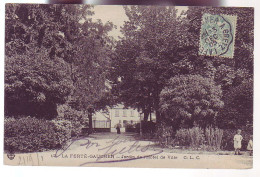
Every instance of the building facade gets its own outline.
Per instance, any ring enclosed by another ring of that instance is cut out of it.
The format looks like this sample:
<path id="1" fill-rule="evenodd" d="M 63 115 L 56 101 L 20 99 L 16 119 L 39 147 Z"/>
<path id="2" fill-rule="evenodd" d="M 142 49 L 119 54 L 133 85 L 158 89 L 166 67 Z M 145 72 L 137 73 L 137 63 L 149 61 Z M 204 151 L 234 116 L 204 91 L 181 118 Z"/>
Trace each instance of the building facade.
<path id="1" fill-rule="evenodd" d="M 94 129 L 98 130 L 101 129 L 110 129 L 111 132 L 116 132 L 116 127 L 118 124 L 121 128 L 120 127 L 121 132 L 125 132 L 125 129 L 127 124 L 131 124 L 133 125 L 140 122 L 140 118 L 141 114 L 135 109 L 131 108 L 125 108 L 123 107 L 125 106 L 120 104 L 110 109 L 109 108 L 107 112 L 96 112 L 93 116 L 92 124 Z"/>
<path id="2" fill-rule="evenodd" d="M 120 125 L 121 129 L 120 127 L 121 132 L 125 132 L 125 129 L 127 124 L 131 124 L 133 125 L 140 122 L 140 114 L 136 109 L 128 108 L 124 108 L 124 106 L 122 105 L 117 105 L 117 106 L 110 110 L 111 124 L 111 132 L 116 132 L 116 126 L 119 125 Z"/>
<path id="3" fill-rule="evenodd" d="M 141 122 L 139 121 L 144 119 L 143 118 L 144 114 L 143 114 L 136 109 L 130 108 L 125 108 L 124 105 L 120 104 L 113 107 L 114 108 L 109 108 L 108 111 L 104 112 L 96 112 L 93 116 L 92 124 L 93 128 L 97 131 L 116 132 L 116 128 L 119 124 L 121 132 L 125 132 L 127 124 L 128 125 L 134 125 Z M 154 113 L 153 113 L 149 116 L 148 120 L 155 122 L 156 122 L 156 118 Z"/>

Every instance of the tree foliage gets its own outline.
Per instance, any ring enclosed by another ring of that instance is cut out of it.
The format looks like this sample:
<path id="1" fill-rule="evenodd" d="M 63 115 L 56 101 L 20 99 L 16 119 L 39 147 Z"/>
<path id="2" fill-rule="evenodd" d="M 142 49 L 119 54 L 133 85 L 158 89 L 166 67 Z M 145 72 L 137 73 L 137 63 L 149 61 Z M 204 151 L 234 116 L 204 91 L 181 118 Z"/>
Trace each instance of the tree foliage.
<path id="1" fill-rule="evenodd" d="M 169 119 L 175 127 L 179 127 L 181 124 L 185 124 L 191 127 L 195 125 L 198 125 L 202 127 L 206 127 L 208 125 L 216 125 L 216 116 L 218 112 L 224 105 L 223 101 L 221 100 L 222 96 L 222 92 L 221 87 L 216 85 L 212 79 L 203 77 L 199 75 L 179 75 L 181 76 L 176 76 L 170 79 L 166 87 L 161 92 L 160 96 L 161 112 L 165 114 L 165 119 Z"/>
<path id="2" fill-rule="evenodd" d="M 92 6 L 86 5 L 55 5 L 33 4 L 28 5 L 22 4 L 6 4 L 6 11 L 6 83 L 5 88 L 6 114 L 21 114 L 54 118 L 57 114 L 57 104 L 69 103 L 80 109 L 86 109 L 94 104 L 103 94 L 107 88 L 105 84 L 107 71 L 110 61 L 109 61 L 111 45 L 113 39 L 108 37 L 107 33 L 114 27 L 112 23 L 102 24 L 101 21 L 93 22 L 90 17 L 93 15 Z"/>
<path id="3" fill-rule="evenodd" d="M 173 7 L 155 7 L 151 6 L 147 7 L 143 6 L 130 6 L 124 8 L 129 19 L 121 29 L 123 36 L 117 44 L 116 49 L 116 56 L 113 61 L 113 88 L 118 95 L 120 101 L 124 102 L 128 106 L 136 107 L 145 113 L 153 111 L 158 111 L 159 107 L 159 94 L 165 83 L 176 71 L 176 65 L 181 66 L 180 58 L 176 57 L 178 46 L 178 24 L 176 16 L 176 9 Z M 179 72 L 186 72 L 180 68 L 179 68 Z"/>
<path id="4" fill-rule="evenodd" d="M 189 7 L 187 11 L 183 13 L 184 17 L 183 24 L 183 37 L 187 40 L 183 40 L 184 44 L 187 48 L 192 50 L 187 50 L 186 56 L 189 56 L 190 60 L 195 59 L 199 62 L 197 62 L 199 69 L 201 66 L 198 65 L 205 65 L 210 61 L 214 67 L 218 67 L 219 65 L 224 64 L 235 69 L 244 69 L 248 70 L 251 75 L 253 72 L 253 46 L 254 39 L 253 41 L 254 36 L 253 32 L 254 28 L 254 17 L 253 19 L 254 13 L 253 8 L 245 8 L 217 7 L 218 8 L 210 7 Z M 237 21 L 235 35 L 235 44 L 234 59 L 219 57 L 198 56 L 199 43 L 200 30 L 202 17 L 203 13 L 233 15 L 237 16 Z M 193 57 L 191 56 L 196 56 L 198 57 Z M 196 65 L 193 66 L 196 67 Z"/>
<path id="5" fill-rule="evenodd" d="M 124 7 L 128 19 L 121 28 L 123 36 L 116 42 L 108 34 L 115 26 L 109 22 L 103 24 L 100 20 L 93 22 L 90 15 L 93 15 L 92 6 L 86 5 L 72 5 L 6 4 L 6 32 L 5 39 L 6 43 L 5 74 L 5 114 L 10 115 L 29 115 L 50 118 L 57 116 L 57 105 L 66 103 L 73 109 L 88 111 L 90 120 L 93 111 L 104 108 L 108 105 L 115 104 L 115 100 L 124 103 L 126 107 L 130 106 L 142 111 L 146 121 L 150 112 L 156 112 L 156 117 L 158 122 L 162 121 L 174 125 L 188 124 L 190 126 L 197 124 L 204 126 L 211 124 L 223 125 L 228 123 L 240 125 L 252 122 L 253 66 L 253 8 L 223 8 L 201 7 L 188 7 L 187 11 L 178 14 L 178 8 L 163 6 L 128 6 Z M 201 21 L 203 13 L 236 15 L 237 19 L 234 58 L 233 59 L 214 56 L 198 56 Z"/>
<path id="6" fill-rule="evenodd" d="M 253 8 L 223 8 L 201 7 L 191 7 L 177 15 L 177 10 L 173 7 L 161 7 L 129 6 L 124 8 L 129 19 L 121 29 L 123 36 L 116 45 L 116 55 L 112 61 L 112 69 L 113 93 L 123 102 L 128 106 L 136 107 L 140 109 L 144 112 L 157 111 L 157 119 L 167 119 L 167 115 L 162 114 L 159 103 L 159 96 L 162 90 L 167 88 L 166 84 L 170 78 L 187 77 L 195 76 L 203 80 L 202 85 L 212 85 L 211 92 L 206 93 L 214 97 L 213 90 L 217 91 L 216 96 L 222 104 L 228 100 L 222 99 L 222 93 L 225 99 L 231 90 L 235 90 L 248 79 L 252 78 L 253 70 Z M 198 55 L 199 47 L 199 40 L 202 17 L 203 13 L 237 15 L 237 20 L 234 59 L 215 56 L 214 57 Z M 220 114 L 212 116 L 204 116 L 204 114 L 209 115 L 207 111 L 205 112 L 201 110 L 203 115 L 199 114 L 196 119 L 200 117 L 208 123 L 212 124 L 212 117 L 216 118 Z M 217 107 L 215 108 L 208 108 L 211 112 L 224 111 L 229 111 Z M 178 105 L 173 104 L 168 107 L 170 113 L 172 109 L 180 109 Z M 253 112 L 248 113 L 249 118 Z M 179 114 L 172 117 L 180 117 Z M 233 116 L 232 119 L 238 119 Z M 190 101 L 195 98 L 190 98 Z M 239 116 L 244 118 L 244 115 Z M 184 85 L 179 87 L 186 87 Z M 178 93 L 171 93 L 178 95 Z M 218 93 L 221 93 L 219 97 Z M 231 105 L 227 103 L 227 106 Z"/>
<path id="7" fill-rule="evenodd" d="M 66 73 L 60 72 L 66 68 L 65 64 L 60 61 L 56 60 L 49 60 L 47 54 L 42 52 L 39 54 L 33 52 L 33 50 L 26 54 L 16 55 L 10 57 L 6 57 L 5 68 L 5 114 L 10 116 L 11 115 L 29 115 L 39 117 L 54 118 L 57 114 L 56 107 L 57 109 L 57 104 L 63 104 L 66 100 L 66 96 L 70 95 L 70 90 L 72 86 L 69 81 L 69 79 L 66 75 Z"/>
<path id="8" fill-rule="evenodd" d="M 218 124 L 218 126 L 225 128 L 231 128 L 231 129 L 244 127 L 253 125 L 253 81 L 254 80 L 250 79 L 244 81 L 239 85 L 230 89 L 230 91 L 225 96 L 223 99 L 224 103 L 225 101 L 225 106 L 221 111 L 219 115 Z"/>

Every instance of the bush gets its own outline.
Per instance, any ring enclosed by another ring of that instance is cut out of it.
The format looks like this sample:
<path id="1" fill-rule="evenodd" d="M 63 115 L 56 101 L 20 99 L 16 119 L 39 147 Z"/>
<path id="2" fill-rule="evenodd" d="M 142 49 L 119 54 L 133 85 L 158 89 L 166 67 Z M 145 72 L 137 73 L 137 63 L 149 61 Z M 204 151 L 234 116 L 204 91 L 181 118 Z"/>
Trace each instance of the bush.
<path id="1" fill-rule="evenodd" d="M 138 133 L 140 133 L 140 123 L 136 123 L 135 126 L 137 134 Z"/>
<path id="2" fill-rule="evenodd" d="M 136 124 L 134 124 L 126 123 L 125 126 L 125 131 L 128 132 L 137 132 Z"/>
<path id="3" fill-rule="evenodd" d="M 205 132 L 205 136 L 208 148 L 210 148 L 207 150 L 220 150 L 221 146 L 221 144 L 223 136 L 223 130 L 221 129 L 211 127 L 207 127 L 209 128 L 206 128 Z"/>
<path id="4" fill-rule="evenodd" d="M 222 145 L 221 145 L 223 150 L 234 150 L 234 144 L 233 140 L 235 133 L 236 135 L 236 130 L 230 129 L 226 129 L 225 131 L 224 129 L 223 136 Z"/>
<path id="5" fill-rule="evenodd" d="M 201 147 L 204 143 L 205 139 L 202 129 L 198 127 L 194 127 L 189 129 L 184 128 L 178 129 L 175 135 L 174 142 L 175 145 L 182 146 L 188 146 L 197 149 Z"/>
<path id="6" fill-rule="evenodd" d="M 142 127 L 143 133 L 151 133 L 151 134 L 155 132 L 156 127 L 156 123 L 149 121 L 146 122 L 142 121 Z"/>
<path id="7" fill-rule="evenodd" d="M 69 121 L 71 124 L 71 136 L 75 137 L 76 136 L 80 136 L 83 128 L 88 128 L 88 118 L 84 116 L 83 112 L 82 111 L 78 111 L 74 109 L 67 105 L 63 105 L 59 107 L 58 108 L 58 113 L 59 115 L 57 119 L 60 120 Z"/>
<path id="8" fill-rule="evenodd" d="M 33 152 L 42 151 L 61 148 L 66 142 L 70 137 L 68 131 L 56 125 L 59 123 L 46 120 L 42 120 L 30 117 L 24 117 L 16 120 L 8 118 L 5 120 L 4 131 L 4 150 L 12 152 Z"/>
<path id="9" fill-rule="evenodd" d="M 125 126 L 126 130 L 127 128 L 130 129 L 137 128 L 135 126 L 137 125 L 135 124 L 126 123 Z"/>
<path id="10" fill-rule="evenodd" d="M 175 132 L 171 126 L 166 126 L 164 122 L 162 125 L 157 128 L 157 136 L 159 143 L 160 144 L 164 146 L 176 146 L 174 145 L 183 146 L 188 146 L 192 148 L 198 149 L 199 148 L 204 144 L 205 138 L 202 129 L 198 127 L 194 127 L 189 129 L 182 128 L 176 131 L 176 134 Z"/>
<path id="11" fill-rule="evenodd" d="M 185 128 L 177 130 L 174 141 L 175 143 L 175 145 L 182 146 L 189 146 L 191 142 L 190 137 L 188 133 L 188 129 L 183 129 Z"/>
<path id="12" fill-rule="evenodd" d="M 194 127 L 190 129 L 183 129 L 185 128 L 180 129 L 176 132 L 175 139 L 174 138 L 175 145 L 184 146 L 189 146 L 193 148 L 197 148 L 197 149 L 202 147 L 205 148 L 206 146 L 207 150 L 220 150 L 223 134 L 223 130 L 216 128 L 212 128 L 210 127 L 205 129 L 205 135 L 204 132 L 201 128 L 197 127 Z"/>
<path id="13" fill-rule="evenodd" d="M 170 126 L 168 126 L 164 123 L 163 123 L 157 127 L 157 132 L 156 136 L 158 141 L 160 145 L 167 147 L 177 146 L 184 146 L 189 147 L 193 149 L 197 149 L 201 148 L 205 150 L 225 150 L 234 151 L 234 144 L 233 139 L 235 134 L 237 130 L 231 129 L 221 130 L 223 129 L 209 127 L 205 129 L 205 133 L 201 128 L 197 127 L 189 128 L 191 129 L 184 128 L 178 129 L 174 135 L 174 129 Z M 243 137 L 241 150 L 246 150 L 249 141 L 252 134 L 252 128 L 248 127 L 242 127 L 242 132 L 241 134 Z"/>
<path id="14" fill-rule="evenodd" d="M 173 140 L 173 136 L 174 132 L 172 127 L 171 126 L 167 126 L 166 123 L 162 122 L 161 124 L 157 125 L 156 138 L 157 136 L 158 142 L 159 144 L 163 146 L 172 146 L 174 144 Z"/>
<path id="15" fill-rule="evenodd" d="M 140 122 L 142 123 L 142 133 L 153 134 L 155 133 L 156 127 L 156 123 L 151 121 L 144 121 Z M 140 123 L 137 123 L 135 127 L 136 128 L 138 133 L 140 133 Z"/>
<path id="16" fill-rule="evenodd" d="M 55 127 L 55 131 L 58 132 L 59 132 L 59 143 L 61 144 L 71 138 L 72 125 L 70 121 L 59 119 L 55 119 L 50 122 L 54 123 Z"/>
<path id="17" fill-rule="evenodd" d="M 188 129 L 188 134 L 191 142 L 190 145 L 192 148 L 196 148 L 197 149 L 201 147 L 204 143 L 205 139 L 203 132 L 204 131 L 200 128 L 198 127 L 194 127 L 190 129 Z"/>

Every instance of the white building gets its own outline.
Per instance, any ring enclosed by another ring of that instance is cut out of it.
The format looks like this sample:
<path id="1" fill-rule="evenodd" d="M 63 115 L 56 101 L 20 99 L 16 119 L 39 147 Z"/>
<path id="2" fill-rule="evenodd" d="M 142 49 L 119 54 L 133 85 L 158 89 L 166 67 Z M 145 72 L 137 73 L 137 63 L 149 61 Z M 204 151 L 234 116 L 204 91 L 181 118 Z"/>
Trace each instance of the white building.
<path id="1" fill-rule="evenodd" d="M 116 132 L 116 127 L 119 123 L 121 128 L 120 127 L 121 132 L 125 132 L 125 128 L 127 124 L 135 124 L 140 122 L 140 114 L 136 109 L 128 108 L 124 108 L 124 106 L 120 104 L 112 108 L 108 109 L 108 112 L 97 112 L 93 115 L 93 119 L 92 124 L 94 129 L 110 129 L 111 132 Z"/>
<path id="2" fill-rule="evenodd" d="M 140 122 L 140 114 L 136 109 L 128 108 L 124 108 L 124 106 L 123 105 L 119 105 L 108 111 L 110 112 L 111 122 L 111 132 L 116 132 L 116 128 L 117 124 L 120 124 L 121 126 L 121 132 L 125 132 L 125 128 L 127 124 L 135 124 Z"/>
<path id="3" fill-rule="evenodd" d="M 109 131 L 110 133 L 111 121 L 109 112 L 103 112 L 99 111 L 101 112 L 97 112 L 93 115 L 92 120 L 92 124 L 93 128 L 97 130 L 97 129 L 101 129 L 103 130 L 108 129 L 105 131 Z"/>
<path id="4" fill-rule="evenodd" d="M 120 130 L 121 132 L 125 132 L 125 128 L 127 124 L 131 124 L 133 125 L 137 123 L 140 123 L 140 120 L 143 120 L 143 114 L 136 109 L 130 108 L 124 108 L 124 105 L 120 104 L 119 105 L 112 107 L 114 108 L 109 108 L 107 112 L 96 112 L 93 116 L 92 124 L 94 129 L 99 130 L 97 129 L 102 129 L 100 130 L 105 131 L 116 132 L 116 127 L 119 123 L 120 125 Z M 156 121 L 155 115 L 156 114 L 152 113 L 151 117 L 149 116 L 148 120 Z"/>

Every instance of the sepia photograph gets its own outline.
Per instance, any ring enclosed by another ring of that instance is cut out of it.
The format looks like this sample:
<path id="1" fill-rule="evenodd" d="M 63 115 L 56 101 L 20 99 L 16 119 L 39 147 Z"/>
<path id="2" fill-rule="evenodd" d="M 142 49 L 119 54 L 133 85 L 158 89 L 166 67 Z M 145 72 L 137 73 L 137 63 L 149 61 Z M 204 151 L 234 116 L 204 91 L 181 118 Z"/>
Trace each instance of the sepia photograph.
<path id="1" fill-rule="evenodd" d="M 175 168 L 236 169 L 253 169 L 253 123 L 254 61 L 254 7 L 163 6 L 155 5 L 97 5 L 75 4 L 29 4 L 7 3 L 5 7 L 4 113 L 4 164 L 16 166 L 68 166 L 103 167 Z"/>

